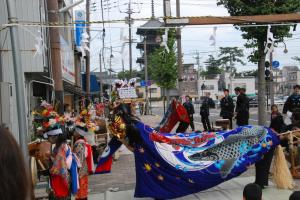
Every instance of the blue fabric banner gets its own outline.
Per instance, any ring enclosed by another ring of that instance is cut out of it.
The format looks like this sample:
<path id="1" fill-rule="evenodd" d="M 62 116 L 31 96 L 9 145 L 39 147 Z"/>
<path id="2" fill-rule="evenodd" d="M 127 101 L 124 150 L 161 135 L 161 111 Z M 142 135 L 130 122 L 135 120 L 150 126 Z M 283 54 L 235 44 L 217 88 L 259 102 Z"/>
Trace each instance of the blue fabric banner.
<path id="1" fill-rule="evenodd" d="M 261 159 L 264 153 L 268 152 L 270 148 L 278 145 L 279 141 L 276 135 L 270 129 L 257 126 L 250 126 L 240 127 L 234 130 L 226 132 L 220 132 L 205 134 L 166 134 L 158 133 L 148 126 L 138 122 L 136 126 L 140 131 L 144 143 L 135 148 L 136 184 L 135 197 L 150 197 L 160 199 L 169 199 L 176 198 L 205 190 L 238 176 L 249 168 L 253 164 Z"/>

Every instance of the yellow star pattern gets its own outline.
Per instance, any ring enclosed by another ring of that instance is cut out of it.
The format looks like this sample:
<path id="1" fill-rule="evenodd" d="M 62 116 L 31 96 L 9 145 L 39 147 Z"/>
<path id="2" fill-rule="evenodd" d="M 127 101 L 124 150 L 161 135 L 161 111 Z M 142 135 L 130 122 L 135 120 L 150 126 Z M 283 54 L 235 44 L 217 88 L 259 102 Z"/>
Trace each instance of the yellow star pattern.
<path id="1" fill-rule="evenodd" d="M 155 165 L 158 169 L 160 166 L 160 164 L 159 163 L 155 163 Z"/>
<path id="2" fill-rule="evenodd" d="M 150 164 L 145 163 L 144 165 L 144 169 L 148 172 L 152 170 L 152 168 Z"/>

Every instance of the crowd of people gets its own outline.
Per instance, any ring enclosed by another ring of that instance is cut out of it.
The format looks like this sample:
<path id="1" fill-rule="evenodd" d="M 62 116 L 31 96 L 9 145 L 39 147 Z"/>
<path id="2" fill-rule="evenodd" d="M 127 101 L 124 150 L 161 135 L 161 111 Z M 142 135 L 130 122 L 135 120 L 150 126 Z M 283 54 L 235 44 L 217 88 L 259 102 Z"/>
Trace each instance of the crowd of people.
<path id="1" fill-rule="evenodd" d="M 233 127 L 233 119 L 236 119 L 236 126 L 243 126 L 249 124 L 249 99 L 246 94 L 246 90 L 243 88 L 235 87 L 235 93 L 237 97 L 236 106 L 234 104 L 233 98 L 229 94 L 229 90 L 225 88 L 223 98 L 221 98 L 220 103 L 221 110 L 219 115 L 224 119 L 229 119 L 229 128 L 232 129 Z M 201 121 L 203 125 L 203 129 L 206 133 L 206 131 L 212 131 L 211 123 L 209 117 L 210 113 L 210 109 L 215 107 L 215 103 L 210 96 L 210 93 L 206 93 L 201 102 L 200 111 Z M 183 105 L 186 109 L 187 113 L 189 114 L 190 120 L 190 125 L 193 131 L 195 130 L 194 125 L 193 114 L 196 112 L 192 103 L 192 99 L 188 96 L 186 96 L 186 100 Z"/>

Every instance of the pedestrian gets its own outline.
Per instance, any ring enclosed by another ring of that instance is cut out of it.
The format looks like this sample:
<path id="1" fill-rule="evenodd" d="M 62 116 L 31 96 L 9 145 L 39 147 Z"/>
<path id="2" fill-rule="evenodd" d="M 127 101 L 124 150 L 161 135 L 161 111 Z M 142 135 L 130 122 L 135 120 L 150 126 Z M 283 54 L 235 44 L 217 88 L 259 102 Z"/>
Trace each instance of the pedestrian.
<path id="1" fill-rule="evenodd" d="M 293 94 L 289 96 L 284 105 L 283 109 L 283 113 L 284 115 L 287 114 L 288 111 L 292 113 L 294 113 L 295 109 L 300 109 L 300 85 L 295 85 L 294 88 L 294 92 Z"/>
<path id="2" fill-rule="evenodd" d="M 300 200 L 300 191 L 295 191 L 290 195 L 289 200 Z"/>
<path id="3" fill-rule="evenodd" d="M 283 130 L 285 126 L 284 119 L 281 113 L 279 112 L 278 107 L 277 105 L 272 105 L 271 108 L 271 119 L 270 128 L 277 132 L 277 133 L 281 133 Z"/>
<path id="4" fill-rule="evenodd" d="M 211 127 L 209 117 L 209 109 L 215 107 L 215 103 L 214 102 L 210 97 L 210 93 L 206 93 L 206 95 L 203 100 L 202 104 L 200 108 L 200 113 L 201 119 L 204 129 L 204 131 L 211 131 Z"/>
<path id="5" fill-rule="evenodd" d="M 252 183 L 249 184 L 248 184 L 244 187 L 243 194 L 243 200 L 262 200 L 262 190 L 260 186 L 256 184 Z"/>
<path id="6" fill-rule="evenodd" d="M 221 109 L 220 116 L 224 119 L 228 119 L 230 123 L 230 129 L 232 129 L 233 128 L 232 123 L 232 119 L 234 115 L 234 105 L 233 100 L 229 95 L 229 91 L 230 90 L 226 89 L 224 91 L 224 96 L 221 100 L 220 103 Z"/>
<path id="7" fill-rule="evenodd" d="M 237 100 L 236 107 L 235 111 L 236 121 L 237 126 L 244 126 L 249 124 L 249 100 L 246 94 L 246 89 L 237 87 L 236 89 L 235 87 L 235 92 L 237 96 Z"/>
<path id="8" fill-rule="evenodd" d="M 28 171 L 27 167 L 25 164 L 23 156 L 20 148 L 16 141 L 10 132 L 5 128 L 0 128 L 0 175 L 1 179 L 0 184 L 0 200 L 29 200 L 34 199 L 33 196 L 32 185 Z"/>
<path id="9" fill-rule="evenodd" d="M 76 195 L 76 200 L 83 200 L 88 198 L 88 177 L 89 173 L 87 161 L 88 153 L 87 154 L 88 151 L 84 137 L 88 134 L 88 129 L 85 127 L 80 126 L 76 126 L 74 134 L 74 139 L 75 143 L 73 149 L 73 151 L 79 160 L 81 164 L 81 168 L 79 170 L 79 189 L 77 194 Z"/>
<path id="10" fill-rule="evenodd" d="M 190 121 L 190 125 L 192 129 L 193 133 L 195 131 L 194 122 L 193 115 L 195 112 L 194 107 L 192 103 L 192 99 L 188 96 L 186 96 L 186 101 L 183 105 L 185 108 L 189 116 Z"/>

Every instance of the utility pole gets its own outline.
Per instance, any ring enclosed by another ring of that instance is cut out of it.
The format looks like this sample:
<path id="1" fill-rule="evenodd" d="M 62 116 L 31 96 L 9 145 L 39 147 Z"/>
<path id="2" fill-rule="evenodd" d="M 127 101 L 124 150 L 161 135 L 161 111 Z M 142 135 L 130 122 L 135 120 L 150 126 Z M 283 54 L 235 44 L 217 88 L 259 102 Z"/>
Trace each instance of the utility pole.
<path id="1" fill-rule="evenodd" d="M 128 41 L 129 45 L 129 74 L 131 79 L 132 77 L 132 27 L 133 21 L 131 17 L 133 15 L 131 14 L 138 13 L 141 11 L 136 12 L 133 10 L 131 4 L 132 4 L 131 0 L 129 0 L 128 5 L 128 6 L 127 10 L 122 12 L 120 9 L 121 14 L 122 13 L 124 13 L 128 14 L 128 19 L 127 17 L 125 23 L 128 24 L 129 30 L 129 43 Z"/>
<path id="2" fill-rule="evenodd" d="M 197 50 L 196 53 L 196 58 L 195 56 L 196 62 L 198 66 L 197 81 L 200 77 L 200 74 L 202 70 L 200 63 L 200 58 L 201 60 L 200 54 Z"/>
<path id="3" fill-rule="evenodd" d="M 86 106 L 90 105 L 89 104 L 90 98 L 90 52 L 88 51 L 86 51 L 86 96 L 88 104 L 87 102 Z M 86 0 L 86 23 L 87 21 L 86 30 L 88 37 L 89 42 L 87 44 L 88 48 L 90 48 L 90 23 L 89 25 L 90 19 L 90 0 Z"/>
<path id="4" fill-rule="evenodd" d="M 133 13 L 131 7 L 131 0 L 129 0 L 128 9 L 128 17 L 129 33 L 129 77 L 132 78 L 132 32 L 131 27 L 132 23 L 131 18 L 131 14 Z"/>
<path id="5" fill-rule="evenodd" d="M 178 74 L 179 80 L 183 79 L 182 78 L 182 54 L 181 37 L 181 28 L 177 28 L 176 30 L 177 46 L 177 56 Z M 176 0 L 176 17 L 179 18 L 180 18 L 180 0 Z M 182 92 L 181 83 L 182 82 L 179 82 L 179 92 L 180 96 Z"/>
<path id="6" fill-rule="evenodd" d="M 104 48 L 105 50 L 105 35 L 106 33 L 104 19 L 104 13 L 103 4 L 103 0 L 101 0 L 101 9 L 102 25 L 102 58 L 104 70 L 106 70 L 105 63 Z"/>
<path id="7" fill-rule="evenodd" d="M 271 88 L 269 88 L 270 94 L 271 105 L 274 105 L 274 81 L 273 70 L 274 72 L 273 65 L 273 52 L 270 52 L 270 68 L 271 76 L 270 74 L 271 79 L 269 83 L 269 87 Z"/>
<path id="8" fill-rule="evenodd" d="M 144 114 L 147 115 L 148 113 L 148 106 L 149 108 L 148 101 L 149 103 L 148 94 L 148 69 L 147 54 L 147 45 L 146 36 L 145 34 L 144 41 L 144 59 L 145 75 L 145 100 L 146 98 L 145 110 Z"/>
<path id="9" fill-rule="evenodd" d="M 60 46 L 60 39 L 59 28 L 55 27 L 49 27 L 50 42 L 51 52 L 51 63 L 53 76 L 55 87 L 55 101 L 59 104 L 58 111 L 59 114 L 63 114 L 64 96 L 63 86 L 62 75 L 62 68 Z M 59 21 L 58 8 L 58 1 L 56 0 L 50 0 L 52 1 L 47 1 L 48 15 L 48 19 L 49 23 L 58 23 Z"/>
<path id="10" fill-rule="evenodd" d="M 112 91 L 112 60 L 113 56 L 112 51 L 112 46 L 110 46 L 110 57 L 109 62 L 110 68 L 109 72 L 110 70 L 110 91 Z"/>
<path id="11" fill-rule="evenodd" d="M 102 73 L 102 60 L 101 55 L 101 51 L 100 49 L 99 56 L 99 60 L 100 74 L 99 78 L 100 86 L 100 100 L 103 100 L 101 99 L 103 95 L 103 88 Z"/>
<path id="12" fill-rule="evenodd" d="M 230 54 L 230 77 L 229 75 L 230 79 L 230 87 L 229 92 L 230 90 L 230 94 L 233 94 L 233 79 L 232 81 L 233 77 L 232 75 L 233 71 L 232 72 L 233 64 L 233 56 L 231 52 Z"/>
<path id="13" fill-rule="evenodd" d="M 28 129 L 26 121 L 27 118 L 26 113 L 26 105 L 24 99 L 25 95 L 24 88 L 24 74 L 22 66 L 19 41 L 18 26 L 9 26 L 10 32 L 11 42 L 13 62 L 15 84 L 16 98 L 17 110 L 19 129 L 19 141 L 22 152 L 25 160 L 28 161 L 28 150 L 27 146 L 28 141 L 27 134 Z M 7 7 L 8 19 L 9 24 L 18 24 L 18 20 L 16 16 L 16 0 L 6 0 Z M 26 166 L 28 165 L 26 161 Z"/>

